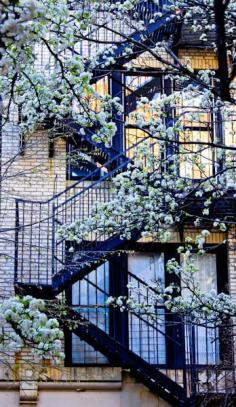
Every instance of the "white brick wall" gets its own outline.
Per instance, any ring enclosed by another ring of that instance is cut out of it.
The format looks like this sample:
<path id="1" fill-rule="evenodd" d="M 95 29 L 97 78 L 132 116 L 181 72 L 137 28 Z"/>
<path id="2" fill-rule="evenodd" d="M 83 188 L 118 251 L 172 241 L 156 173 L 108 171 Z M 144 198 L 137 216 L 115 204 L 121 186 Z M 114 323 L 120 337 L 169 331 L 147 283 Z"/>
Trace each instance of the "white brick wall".
<path id="1" fill-rule="evenodd" d="M 66 185 L 65 141 L 61 139 L 55 140 L 55 156 L 51 159 L 48 158 L 48 139 L 46 131 L 42 130 L 30 136 L 26 141 L 26 147 L 23 155 L 19 155 L 19 138 L 16 132 L 4 132 L 2 139 L 2 172 L 1 195 L 1 206 L 0 217 L 2 233 L 0 235 L 0 293 L 6 295 L 13 291 L 14 260 L 15 218 L 15 197 L 39 201 L 46 200 L 56 193 L 65 189 Z M 36 220 L 38 215 L 34 213 Z"/>

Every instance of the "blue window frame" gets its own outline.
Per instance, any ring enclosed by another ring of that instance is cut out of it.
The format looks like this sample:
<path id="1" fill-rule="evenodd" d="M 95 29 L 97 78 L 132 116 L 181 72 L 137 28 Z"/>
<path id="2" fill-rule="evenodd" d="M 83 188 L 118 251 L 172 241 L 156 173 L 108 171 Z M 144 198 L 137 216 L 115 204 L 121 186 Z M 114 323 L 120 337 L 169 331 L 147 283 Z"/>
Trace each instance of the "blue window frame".
<path id="1" fill-rule="evenodd" d="M 79 281 L 72 286 L 71 299 L 72 305 L 81 315 L 107 333 L 109 333 L 109 307 L 105 305 L 108 297 L 109 289 L 109 263 L 106 262 L 90 273 L 87 277 L 80 281 Z M 72 347 L 71 352 L 71 360 L 72 364 L 84 365 L 88 365 L 92 364 L 101 365 L 109 363 L 106 357 L 99 352 L 95 351 L 93 347 L 88 344 L 72 333 L 71 342 Z"/>
<path id="2" fill-rule="evenodd" d="M 198 366 L 217 364 L 224 360 L 225 354 L 230 352 L 228 345 L 221 339 L 221 332 L 217 331 L 210 326 L 203 329 L 186 325 L 184 330 L 180 318 L 172 314 L 167 313 L 162 307 L 158 306 L 156 310 L 157 316 L 156 322 L 146 314 L 138 311 L 133 313 L 122 312 L 106 305 L 106 299 L 111 295 L 116 297 L 120 295 L 137 296 L 137 301 L 142 302 L 142 294 L 135 294 L 135 288 L 139 288 L 147 298 L 153 294 L 148 286 L 150 282 L 157 281 L 162 285 L 169 285 L 173 277 L 166 273 L 165 268 L 166 262 L 173 257 L 180 258 L 176 251 L 178 244 L 141 244 L 135 243 L 130 249 L 136 249 L 130 253 L 124 253 L 118 256 L 114 256 L 108 261 L 90 273 L 82 280 L 74 284 L 68 296 L 70 302 L 84 317 L 145 360 L 151 364 L 168 368 L 182 368 L 184 363 L 188 364 L 193 357 Z M 67 365 L 108 365 L 110 360 L 75 335 L 70 333 L 67 339 Z M 211 275 L 208 282 L 208 286 L 212 283 L 218 292 L 225 291 L 227 282 L 227 267 L 226 250 L 224 246 L 210 250 L 206 263 L 201 259 L 199 265 L 202 271 L 200 278 L 203 282 L 207 270 L 211 264 Z M 190 334 L 194 336 L 195 346 L 190 349 L 183 346 L 183 342 L 190 343 Z"/>

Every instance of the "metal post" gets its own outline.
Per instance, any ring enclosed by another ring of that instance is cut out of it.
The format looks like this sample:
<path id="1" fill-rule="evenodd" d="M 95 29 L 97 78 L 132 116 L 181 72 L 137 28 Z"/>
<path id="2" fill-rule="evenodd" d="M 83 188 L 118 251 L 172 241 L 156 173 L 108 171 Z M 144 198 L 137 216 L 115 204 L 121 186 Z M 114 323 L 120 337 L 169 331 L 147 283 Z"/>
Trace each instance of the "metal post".
<path id="1" fill-rule="evenodd" d="M 52 256 L 51 271 L 53 277 L 55 273 L 55 204 L 53 201 L 52 206 L 52 252 L 51 254 Z M 49 276 L 48 275 L 48 269 L 47 272 L 47 281 Z"/>
<path id="2" fill-rule="evenodd" d="M 189 327 L 189 343 L 190 361 L 191 381 L 191 394 L 194 395 L 196 394 L 196 378 L 197 380 L 196 373 L 196 351 L 195 332 L 195 327 L 193 323 L 191 322 L 189 323 L 191 324 Z"/>
<path id="3" fill-rule="evenodd" d="M 15 215 L 15 248 L 14 267 L 14 282 L 17 283 L 18 281 L 18 248 L 19 230 L 19 202 L 16 198 L 15 204 L 16 202 Z"/>
<path id="4" fill-rule="evenodd" d="M 123 74 L 120 72 L 112 72 L 110 80 L 110 93 L 113 99 L 115 97 L 119 97 L 120 101 L 120 102 L 124 107 L 124 101 L 123 80 Z M 119 115 L 115 112 L 114 113 L 114 120 L 116 124 L 117 128 L 116 134 L 113 138 L 113 146 L 118 152 L 122 152 L 124 149 L 124 116 L 123 114 Z"/>

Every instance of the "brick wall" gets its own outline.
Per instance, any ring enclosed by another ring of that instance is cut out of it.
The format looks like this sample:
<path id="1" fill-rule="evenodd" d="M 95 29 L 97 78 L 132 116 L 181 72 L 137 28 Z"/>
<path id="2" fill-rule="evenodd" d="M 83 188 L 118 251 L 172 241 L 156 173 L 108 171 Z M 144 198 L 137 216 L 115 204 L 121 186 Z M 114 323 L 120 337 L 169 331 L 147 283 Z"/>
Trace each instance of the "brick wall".
<path id="1" fill-rule="evenodd" d="M 65 141 L 61 139 L 55 140 L 55 156 L 51 159 L 48 158 L 48 139 L 46 131 L 42 130 L 26 138 L 26 146 L 21 156 L 19 153 L 19 148 L 20 142 L 16 127 L 11 127 L 3 134 L 2 147 L 2 172 L 3 180 L 1 186 L 1 207 L 0 216 L 2 232 L 0 238 L 0 294 L 4 296 L 10 295 L 13 291 L 14 264 L 15 212 L 15 197 L 33 200 L 46 200 L 56 193 L 65 190 L 66 184 Z M 113 373 L 116 375 L 117 371 L 105 370 L 106 369 L 95 370 L 89 375 L 87 370 L 59 368 L 55 370 L 49 367 L 46 372 L 50 380 L 74 380 L 79 381 L 83 376 L 83 372 L 89 380 L 94 380 L 96 375 L 97 380 L 107 380 L 106 373 L 110 378 Z M 214 53 L 210 51 L 198 50 L 191 49 L 185 50 L 181 49 L 178 55 L 185 64 L 190 58 L 192 68 L 197 69 L 217 69 L 217 62 Z M 228 260 L 230 290 L 235 299 L 236 293 L 236 240 L 235 231 L 231 230 L 229 234 L 229 253 Z M 225 238 L 225 234 L 213 233 L 210 237 L 208 243 L 221 243 Z M 179 242 L 179 232 L 173 231 L 172 242 Z M 200 231 L 195 231 L 192 228 L 184 233 L 193 237 Z M 1 371 L 0 380 L 6 380 L 10 377 Z M 23 248 L 27 251 L 27 247 Z"/>
<path id="2" fill-rule="evenodd" d="M 208 49 L 204 50 L 194 49 L 189 48 L 191 49 L 180 49 L 178 53 L 178 57 L 180 58 L 181 62 L 188 65 L 192 67 L 192 69 L 210 69 L 214 70 L 218 68 L 218 62 L 216 56 L 214 52 Z"/>
<path id="3" fill-rule="evenodd" d="M 26 145 L 22 155 L 20 154 L 19 143 L 19 135 L 15 132 L 11 133 L 9 130 L 3 134 L 2 141 L 2 172 L 1 195 L 1 207 L 0 218 L 2 230 L 0 244 L 0 293 L 6 295 L 13 291 L 14 259 L 15 254 L 14 250 L 15 228 L 15 198 L 23 198 L 37 201 L 46 200 L 56 193 L 65 189 L 66 185 L 65 143 L 62 139 L 55 140 L 55 156 L 51 159 L 48 158 L 48 137 L 46 131 L 39 131 L 26 139 Z"/>
<path id="4" fill-rule="evenodd" d="M 228 235 L 228 269 L 229 285 L 229 289 L 233 299 L 236 300 L 236 229 L 234 226 L 229 230 Z"/>

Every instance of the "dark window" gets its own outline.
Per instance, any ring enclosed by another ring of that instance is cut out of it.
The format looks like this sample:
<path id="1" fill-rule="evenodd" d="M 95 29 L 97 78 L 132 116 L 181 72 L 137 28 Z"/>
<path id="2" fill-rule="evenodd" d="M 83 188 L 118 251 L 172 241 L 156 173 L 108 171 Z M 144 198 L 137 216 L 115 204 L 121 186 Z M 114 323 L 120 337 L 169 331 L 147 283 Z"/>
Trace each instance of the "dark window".
<path id="1" fill-rule="evenodd" d="M 149 363 L 155 365 L 174 367 L 181 367 L 185 358 L 187 364 L 192 362 L 193 354 L 196 365 L 207 365 L 218 364 L 224 359 L 225 345 L 223 350 L 222 333 L 211 325 L 202 327 L 194 326 L 188 320 L 184 330 L 180 318 L 168 312 L 159 304 L 155 309 L 154 319 L 140 309 L 130 313 L 122 312 L 106 305 L 106 300 L 110 295 L 115 296 L 124 295 L 135 298 L 139 303 L 148 301 L 155 293 L 151 285 L 157 281 L 161 286 L 169 285 L 173 278 L 165 271 L 165 265 L 168 260 L 174 257 L 183 261 L 176 252 L 177 244 L 162 244 L 135 244 L 136 248 L 133 252 L 114 257 L 90 273 L 81 281 L 74 284 L 71 291 L 71 304 L 87 319 L 126 346 Z M 225 247 L 219 247 L 200 257 L 196 256 L 196 265 L 200 271 L 196 277 L 202 289 L 208 291 L 212 289 L 218 292 L 225 291 L 227 279 L 227 264 Z M 70 353 L 69 364 L 100 365 L 109 363 L 108 359 L 74 334 L 70 334 L 68 350 Z M 188 295 L 187 290 L 182 288 L 182 295 Z M 185 351 L 183 344 L 185 337 Z"/>
<path id="2" fill-rule="evenodd" d="M 90 273 L 87 277 L 73 285 L 71 295 L 73 307 L 78 310 L 78 312 L 88 320 L 109 334 L 109 308 L 105 304 L 109 294 L 109 264 L 106 262 L 95 270 Z M 72 347 L 71 352 L 72 352 L 71 359 L 72 364 L 107 364 L 108 362 L 107 358 L 99 352 L 95 351 L 91 346 L 72 333 L 71 342 Z"/>
<path id="3" fill-rule="evenodd" d="M 86 141 L 82 141 L 78 140 L 77 142 L 71 140 L 67 140 L 67 180 L 78 180 L 85 177 L 89 176 L 89 174 L 93 173 L 93 180 L 98 179 L 104 175 L 105 170 L 102 166 L 101 162 L 99 155 L 99 150 L 94 148 L 92 150 L 89 145 Z"/>

